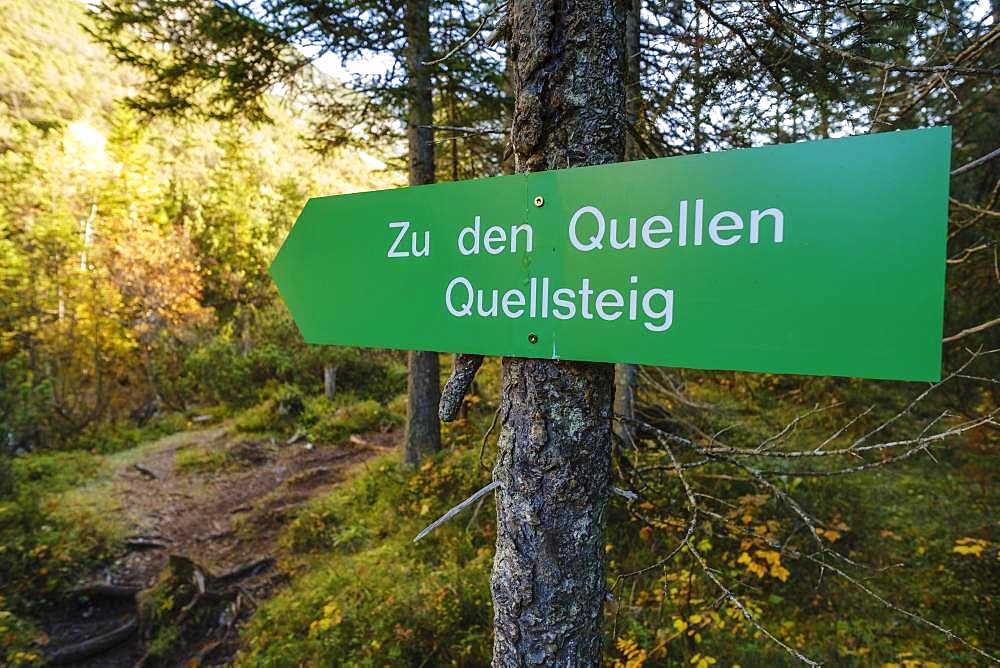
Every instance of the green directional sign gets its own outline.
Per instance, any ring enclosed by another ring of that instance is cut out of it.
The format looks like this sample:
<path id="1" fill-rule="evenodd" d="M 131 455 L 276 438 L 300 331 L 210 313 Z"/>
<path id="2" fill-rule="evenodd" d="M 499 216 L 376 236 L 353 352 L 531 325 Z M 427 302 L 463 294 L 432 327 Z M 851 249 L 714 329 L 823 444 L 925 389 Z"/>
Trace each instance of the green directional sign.
<path id="1" fill-rule="evenodd" d="M 272 275 L 306 341 L 313 343 L 721 369 L 931 381 L 940 378 L 950 128 L 934 128 L 397 189 L 310 199 L 271 266 Z"/>

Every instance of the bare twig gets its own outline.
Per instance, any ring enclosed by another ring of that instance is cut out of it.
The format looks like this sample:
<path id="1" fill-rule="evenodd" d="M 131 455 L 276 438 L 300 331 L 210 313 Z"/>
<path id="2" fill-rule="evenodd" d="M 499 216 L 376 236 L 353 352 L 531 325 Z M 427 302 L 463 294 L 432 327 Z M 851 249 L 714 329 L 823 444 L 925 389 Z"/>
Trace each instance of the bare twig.
<path id="1" fill-rule="evenodd" d="M 725 597 L 738 609 L 747 622 L 787 652 L 807 665 L 818 667 L 820 664 L 812 660 L 774 636 L 771 632 L 758 622 L 731 590 L 725 586 L 708 565 L 704 558 L 689 538 L 684 540 L 682 544 L 701 566 L 703 571 L 722 592 Z M 669 445 L 663 444 L 674 466 L 685 492 L 688 503 L 692 510 L 693 516 L 697 516 L 700 509 L 692 489 L 685 476 L 675 455 Z"/>
<path id="2" fill-rule="evenodd" d="M 617 495 L 621 496 L 626 499 L 630 502 L 632 502 L 638 499 L 638 495 L 634 492 L 627 490 L 622 489 L 615 486 L 610 486 L 609 488 L 611 492 Z"/>
<path id="3" fill-rule="evenodd" d="M 496 10 L 492 10 L 483 14 L 480 23 L 472 33 L 465 39 L 443 56 L 437 59 L 429 61 L 424 61 L 420 64 L 427 66 L 431 66 L 443 63 L 467 45 L 472 42 L 475 38 L 484 28 L 489 18 Z"/>
<path id="4" fill-rule="evenodd" d="M 975 169 L 982 165 L 987 163 L 1000 156 L 1000 146 L 989 153 L 962 166 L 952 171 L 950 175 L 954 177 Z"/>
<path id="5" fill-rule="evenodd" d="M 496 135 L 502 135 L 506 134 L 506 130 L 493 128 L 478 128 L 463 126 L 441 125 L 419 125 L 418 127 L 422 129 L 428 129 L 455 132 L 469 134 Z"/>
<path id="6" fill-rule="evenodd" d="M 719 588 L 725 598 L 738 609 L 745 620 L 769 639 L 801 662 L 810 666 L 818 667 L 822 665 L 811 659 L 779 639 L 765 627 L 758 622 L 732 591 L 725 586 L 708 565 L 699 551 L 688 542 L 687 550 L 698 562 L 706 576 Z"/>
<path id="7" fill-rule="evenodd" d="M 451 509 L 438 519 L 420 532 L 412 541 L 416 543 L 436 528 L 443 524 L 480 498 L 492 491 L 499 486 L 499 481 L 492 481 L 469 497 Z"/>
<path id="8" fill-rule="evenodd" d="M 1000 317 L 988 321 L 980 324 L 963 330 L 953 335 L 944 338 L 942 342 L 947 343 L 966 337 L 966 336 L 980 332 L 998 325 L 1000 325 Z"/>

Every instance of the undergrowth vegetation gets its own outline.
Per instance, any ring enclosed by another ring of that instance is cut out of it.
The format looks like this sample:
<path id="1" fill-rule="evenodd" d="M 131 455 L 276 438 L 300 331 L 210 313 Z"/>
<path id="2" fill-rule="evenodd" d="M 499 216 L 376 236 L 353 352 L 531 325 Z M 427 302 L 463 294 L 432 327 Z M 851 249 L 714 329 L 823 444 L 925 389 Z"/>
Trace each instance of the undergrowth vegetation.
<path id="1" fill-rule="evenodd" d="M 0 495 L 0 589 L 0 664 L 24 665 L 36 662 L 39 657 L 35 641 L 40 632 L 29 619 L 45 606 L 44 595 L 61 590 L 76 583 L 82 570 L 91 568 L 109 559 L 115 550 L 120 529 L 100 504 L 83 506 L 66 502 L 63 493 L 94 480 L 106 470 L 106 457 L 85 451 L 39 453 L 6 462 L 0 473 L 3 485 Z"/>
<path id="2" fill-rule="evenodd" d="M 292 578 L 290 586 L 260 608 L 245 631 L 240 666 L 346 665 L 487 665 L 491 658 L 492 613 L 489 586 L 495 526 L 492 496 L 413 544 L 417 532 L 490 480 L 479 464 L 479 447 L 496 407 L 497 365 L 488 361 L 479 379 L 480 393 L 468 399 L 465 418 L 447 427 L 445 451 L 414 470 L 401 465 L 396 454 L 363 465 L 347 484 L 303 509 L 285 530 L 283 567 Z M 986 455 L 995 445 L 995 435 L 977 432 L 900 466 L 842 478 L 791 478 L 786 485 L 825 525 L 819 538 L 859 565 L 849 571 L 863 585 L 899 607 L 936 621 L 984 648 L 1000 644 L 995 625 L 1000 567 L 1000 539 L 989 509 L 995 506 L 996 464 Z M 841 666 L 919 666 L 974 665 L 975 653 L 892 610 L 837 574 L 767 544 L 769 537 L 802 534 L 770 495 L 708 466 L 695 474 L 712 485 L 722 520 L 699 522 L 692 542 L 733 586 L 748 612 L 781 641 Z M 683 490 L 675 481 L 656 494 L 645 493 L 633 504 L 616 495 L 609 502 L 607 540 L 609 587 L 616 599 L 607 606 L 606 657 L 610 666 L 721 665 L 768 666 L 797 664 L 727 601 L 690 556 L 682 554 L 668 564 L 615 585 L 617 576 L 653 565 L 679 543 L 688 525 Z M 740 421 L 733 443 L 756 443 L 820 399 L 831 401 L 852 389 L 850 382 L 819 385 L 771 376 L 692 373 L 684 392 L 690 401 L 708 407 L 702 426 Z M 858 406 L 850 400 L 813 421 L 798 424 L 796 438 L 802 442 L 820 442 Z M 652 444 L 639 441 L 635 448 L 619 447 L 618 469 L 636 456 L 650 461 L 664 456 Z M 646 392 L 644 407 L 663 426 L 682 413 Z M 885 384 L 879 410 L 888 411 L 909 395 L 914 386 Z M 774 398 L 760 418 L 749 417 L 748 408 L 766 390 Z"/>
<path id="3" fill-rule="evenodd" d="M 325 395 L 307 396 L 296 386 L 282 384 L 271 396 L 243 412 L 235 424 L 240 431 L 264 434 L 290 432 L 297 429 L 314 441 L 322 443 L 336 443 L 354 434 L 370 431 L 387 431 L 402 426 L 405 419 L 406 401 L 405 393 L 384 404 L 374 398 L 360 398 L 353 392 L 344 392 L 329 400 Z"/>
<path id="4" fill-rule="evenodd" d="M 288 527 L 285 537 L 289 555 L 283 565 L 294 577 L 291 585 L 261 607 L 246 634 L 247 647 L 238 664 L 249 666 L 340 665 L 451 665 L 488 665 L 492 649 L 492 613 L 488 585 L 494 538 L 493 508 L 486 502 L 471 523 L 466 519 L 442 529 L 432 538 L 415 544 L 411 541 L 419 530 L 446 509 L 454 494 L 480 487 L 482 479 L 471 451 L 456 451 L 429 460 L 416 472 L 406 471 L 395 454 L 367 463 L 355 478 L 328 497 L 309 504 Z"/>

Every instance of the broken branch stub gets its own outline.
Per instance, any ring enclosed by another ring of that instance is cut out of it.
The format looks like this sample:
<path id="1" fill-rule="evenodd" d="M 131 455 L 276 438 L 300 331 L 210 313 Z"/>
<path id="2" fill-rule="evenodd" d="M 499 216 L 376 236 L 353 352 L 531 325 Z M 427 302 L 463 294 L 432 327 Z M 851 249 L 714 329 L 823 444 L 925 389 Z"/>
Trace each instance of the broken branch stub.
<path id="1" fill-rule="evenodd" d="M 456 353 L 451 374 L 442 392 L 439 407 L 439 418 L 445 422 L 451 422 L 457 417 L 463 401 L 484 359 L 482 355 Z"/>

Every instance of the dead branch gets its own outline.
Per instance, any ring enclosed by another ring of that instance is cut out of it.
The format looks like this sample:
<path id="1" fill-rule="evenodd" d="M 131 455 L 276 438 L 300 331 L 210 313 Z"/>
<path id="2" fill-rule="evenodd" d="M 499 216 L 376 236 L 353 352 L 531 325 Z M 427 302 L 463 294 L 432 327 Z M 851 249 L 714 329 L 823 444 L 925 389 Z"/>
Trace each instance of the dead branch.
<path id="1" fill-rule="evenodd" d="M 427 66 L 431 66 L 440 64 L 444 62 L 474 40 L 477 35 L 483 30 L 489 18 L 493 12 L 492 11 L 484 13 L 480 23 L 477 27 L 471 34 L 443 56 L 437 59 L 429 61 L 424 61 L 420 64 Z"/>
<path id="2" fill-rule="evenodd" d="M 442 516 L 416 535 L 412 542 L 416 543 L 436 528 L 443 524 L 480 498 L 492 491 L 499 486 L 499 481 L 493 481 L 488 484 L 448 511 Z"/>
<path id="3" fill-rule="evenodd" d="M 747 622 L 791 655 L 807 665 L 818 667 L 820 664 L 810 659 L 785 643 L 772 634 L 769 630 L 759 623 L 730 589 L 725 586 L 708 565 L 698 549 L 689 538 L 682 543 L 686 549 L 698 562 L 704 572 L 722 592 L 725 597 L 738 609 Z M 699 504 L 674 452 L 668 445 L 664 445 L 684 489 L 685 495 L 695 517 L 699 511 Z"/>
<path id="4" fill-rule="evenodd" d="M 483 461 L 486 447 L 489 437 L 493 431 L 497 423 L 501 408 L 499 405 L 494 413 L 493 418 L 489 427 L 483 436 L 479 454 L 479 464 L 480 468 L 488 473 L 489 471 Z"/>
<path id="5" fill-rule="evenodd" d="M 636 493 L 629 490 L 625 490 L 615 486 L 610 486 L 609 489 L 611 492 L 624 498 L 628 501 L 632 502 L 638 499 L 638 495 Z"/>
<path id="6" fill-rule="evenodd" d="M 1000 146 L 989 153 L 966 164 L 954 170 L 950 174 L 952 177 L 960 175 L 973 170 L 999 157 L 1000 157 Z"/>
<path id="7" fill-rule="evenodd" d="M 427 129 L 445 131 L 467 134 L 492 135 L 506 135 L 506 129 L 486 128 L 478 128 L 462 126 L 442 125 L 435 125 L 419 125 L 418 127 L 422 129 Z"/>
<path id="8" fill-rule="evenodd" d="M 948 343 L 991 328 L 1000 324 L 1000 317 L 963 330 L 953 335 L 944 338 L 942 342 Z"/>
<path id="9" fill-rule="evenodd" d="M 442 392 L 439 407 L 439 418 L 445 422 L 451 422 L 457 417 L 463 401 L 484 359 L 482 355 L 456 353 L 451 374 Z"/>

